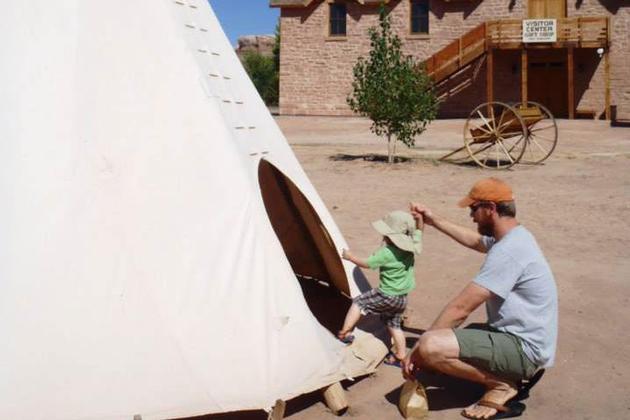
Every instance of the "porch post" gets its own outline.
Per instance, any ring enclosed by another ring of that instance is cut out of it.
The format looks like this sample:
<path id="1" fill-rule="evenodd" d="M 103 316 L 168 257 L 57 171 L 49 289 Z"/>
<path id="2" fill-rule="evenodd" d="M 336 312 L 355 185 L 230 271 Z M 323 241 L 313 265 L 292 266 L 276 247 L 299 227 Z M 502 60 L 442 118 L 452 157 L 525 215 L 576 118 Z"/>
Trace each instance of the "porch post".
<path id="1" fill-rule="evenodd" d="M 526 107 L 528 99 L 528 60 L 527 49 L 523 47 L 521 51 L 521 98 L 523 107 Z"/>
<path id="2" fill-rule="evenodd" d="M 494 102 L 493 87 L 493 66 L 494 68 L 493 62 L 494 50 L 491 46 L 487 53 L 487 68 L 486 72 L 487 80 L 487 102 Z"/>
<path id="3" fill-rule="evenodd" d="M 567 50 L 568 56 L 567 55 L 568 87 L 568 115 L 569 119 L 574 119 L 575 115 L 574 110 L 575 112 L 574 77 L 574 46 L 569 46 Z"/>
<path id="4" fill-rule="evenodd" d="M 604 52 L 605 81 L 605 119 L 610 121 L 611 117 L 611 106 L 610 83 L 610 71 L 609 52 L 609 48 L 607 47 Z"/>

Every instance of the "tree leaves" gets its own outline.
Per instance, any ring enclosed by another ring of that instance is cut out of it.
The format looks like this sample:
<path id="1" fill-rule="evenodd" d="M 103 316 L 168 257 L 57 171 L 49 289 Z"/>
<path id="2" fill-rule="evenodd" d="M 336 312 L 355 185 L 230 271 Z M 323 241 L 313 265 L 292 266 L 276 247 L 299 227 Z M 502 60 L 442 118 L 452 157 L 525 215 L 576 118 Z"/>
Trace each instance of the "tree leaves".
<path id="1" fill-rule="evenodd" d="M 359 57 L 353 69 L 352 93 L 347 97 L 347 103 L 353 111 L 372 120 L 371 130 L 378 136 L 385 136 L 390 140 L 392 136 L 409 147 L 415 145 L 415 137 L 425 130 L 428 123 L 436 117 L 438 105 L 433 89 L 431 81 L 422 67 L 410 56 L 403 55 L 401 51 L 401 39 L 391 31 L 391 19 L 385 11 L 385 7 L 381 5 L 378 27 L 373 27 L 368 30 L 371 48 L 367 58 Z M 391 150 L 388 161 L 392 161 Z"/>
<path id="2" fill-rule="evenodd" d="M 245 69 L 265 104 L 270 105 L 276 105 L 278 102 L 278 71 L 274 61 L 274 57 L 265 56 L 256 52 L 248 52 L 242 57 L 242 62 Z"/>
<path id="3" fill-rule="evenodd" d="M 247 52 L 241 60 L 244 67 L 247 73 L 266 105 L 278 105 L 279 99 L 279 79 L 280 57 L 280 27 L 278 22 L 275 29 L 275 38 L 271 57 L 265 56 L 255 52 Z"/>

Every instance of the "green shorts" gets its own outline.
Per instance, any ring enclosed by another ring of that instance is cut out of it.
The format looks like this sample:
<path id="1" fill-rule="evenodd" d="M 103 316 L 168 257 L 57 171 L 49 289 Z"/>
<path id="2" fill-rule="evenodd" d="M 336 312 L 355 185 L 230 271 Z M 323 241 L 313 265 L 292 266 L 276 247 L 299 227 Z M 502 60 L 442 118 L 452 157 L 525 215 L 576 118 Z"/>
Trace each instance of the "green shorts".
<path id="1" fill-rule="evenodd" d="M 521 342 L 519 338 L 511 334 L 495 330 L 483 324 L 475 324 L 462 329 L 453 329 L 460 348 L 459 358 L 463 361 L 502 378 L 517 382 L 521 380 L 530 378 L 537 371 L 537 366 L 532 363 L 522 350 Z"/>

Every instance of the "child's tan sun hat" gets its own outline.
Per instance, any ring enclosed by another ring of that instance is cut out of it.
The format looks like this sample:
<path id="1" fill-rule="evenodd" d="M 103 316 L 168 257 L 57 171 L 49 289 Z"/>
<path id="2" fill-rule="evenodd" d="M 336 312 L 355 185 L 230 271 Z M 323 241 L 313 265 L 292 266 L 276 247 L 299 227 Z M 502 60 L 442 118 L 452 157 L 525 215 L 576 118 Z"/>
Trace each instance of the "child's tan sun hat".
<path id="1" fill-rule="evenodd" d="M 413 236 L 416 229 L 416 224 L 414 219 L 409 213 L 402 211 L 393 211 L 387 215 L 382 219 L 373 222 L 372 225 L 376 231 L 390 239 L 394 245 L 403 250 L 419 254 L 421 253 L 422 247 L 421 243 L 414 243 Z"/>

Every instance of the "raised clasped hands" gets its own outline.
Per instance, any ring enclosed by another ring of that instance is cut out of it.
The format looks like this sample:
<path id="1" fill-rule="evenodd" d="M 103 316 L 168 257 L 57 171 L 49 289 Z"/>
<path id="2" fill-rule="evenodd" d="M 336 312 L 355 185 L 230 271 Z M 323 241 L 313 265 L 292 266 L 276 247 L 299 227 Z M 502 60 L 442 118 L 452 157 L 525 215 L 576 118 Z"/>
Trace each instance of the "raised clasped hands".
<path id="1" fill-rule="evenodd" d="M 423 204 L 411 202 L 410 205 L 410 213 L 415 219 L 422 218 L 425 224 L 433 225 L 433 214 L 431 210 Z"/>

